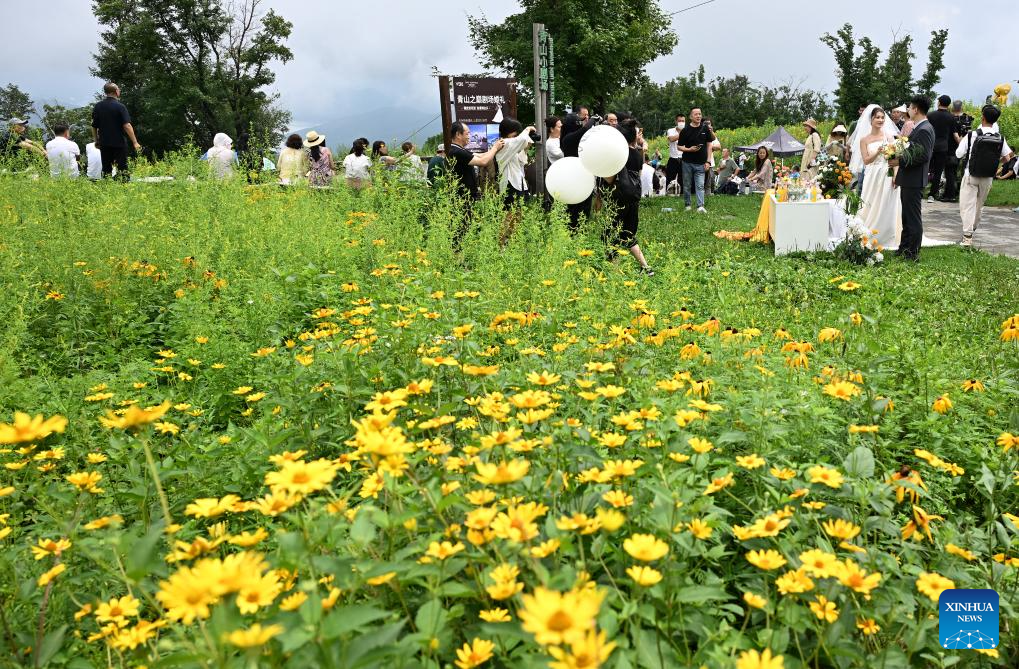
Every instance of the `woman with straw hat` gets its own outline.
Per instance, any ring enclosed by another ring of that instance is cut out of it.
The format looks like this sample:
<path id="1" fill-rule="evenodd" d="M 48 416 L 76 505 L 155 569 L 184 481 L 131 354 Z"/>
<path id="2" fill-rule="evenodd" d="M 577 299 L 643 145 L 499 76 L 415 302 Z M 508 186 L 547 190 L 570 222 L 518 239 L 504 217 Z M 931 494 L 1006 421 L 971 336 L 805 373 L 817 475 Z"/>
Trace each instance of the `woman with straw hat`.
<path id="1" fill-rule="evenodd" d="M 302 145 L 309 150 L 310 168 L 308 174 L 310 186 L 317 188 L 327 188 L 331 186 L 335 170 L 331 152 L 325 144 L 326 137 L 314 131 L 308 131 Z"/>
<path id="2" fill-rule="evenodd" d="M 809 118 L 802 123 L 808 132 L 807 138 L 804 142 L 805 147 L 800 168 L 800 172 L 802 180 L 812 180 L 816 177 L 817 169 L 816 160 L 822 149 L 822 141 L 821 136 L 817 128 L 817 122 L 813 118 Z"/>

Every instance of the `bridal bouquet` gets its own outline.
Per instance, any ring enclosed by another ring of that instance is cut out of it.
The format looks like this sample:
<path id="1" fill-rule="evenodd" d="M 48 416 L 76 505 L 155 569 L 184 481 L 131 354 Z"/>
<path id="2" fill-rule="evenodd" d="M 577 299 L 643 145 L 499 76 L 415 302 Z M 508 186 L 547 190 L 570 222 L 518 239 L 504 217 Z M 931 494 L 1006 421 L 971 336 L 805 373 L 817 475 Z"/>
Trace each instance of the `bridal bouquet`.
<path id="1" fill-rule="evenodd" d="M 910 143 L 907 137 L 901 136 L 896 138 L 893 142 L 884 144 L 880 150 L 882 154 L 888 160 L 901 158 L 909 147 Z M 888 169 L 888 176 L 893 177 L 895 168 L 890 166 Z"/>

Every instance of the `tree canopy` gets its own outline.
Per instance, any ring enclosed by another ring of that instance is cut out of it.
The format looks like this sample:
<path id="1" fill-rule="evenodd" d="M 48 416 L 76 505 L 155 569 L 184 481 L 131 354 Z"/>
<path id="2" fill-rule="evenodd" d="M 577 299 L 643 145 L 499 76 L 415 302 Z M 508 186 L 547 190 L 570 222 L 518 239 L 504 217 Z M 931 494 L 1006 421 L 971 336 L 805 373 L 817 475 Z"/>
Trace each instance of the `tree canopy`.
<path id="1" fill-rule="evenodd" d="M 835 34 L 825 33 L 820 40 L 832 50 L 835 60 L 838 85 L 835 91 L 836 105 L 845 118 L 855 118 L 859 107 L 874 103 L 887 107 L 900 105 L 918 92 L 933 97 L 934 89 L 940 81 L 940 74 L 944 67 L 943 57 L 948 35 L 947 29 L 932 31 L 928 51 L 927 67 L 919 79 L 913 80 L 912 61 L 915 56 L 912 50 L 912 36 L 896 37 L 888 49 L 884 62 L 880 63 L 881 49 L 867 36 L 856 38 L 851 24 L 845 23 Z"/>
<path id="2" fill-rule="evenodd" d="M 23 91 L 15 83 L 9 83 L 4 87 L 0 88 L 0 122 L 5 124 L 9 119 L 17 117 L 21 118 L 25 118 L 31 115 L 34 111 L 34 103 L 29 95 Z"/>
<path id="3" fill-rule="evenodd" d="M 553 109 L 562 104 L 589 104 L 599 111 L 604 111 L 607 100 L 626 86 L 634 86 L 642 81 L 644 67 L 659 56 L 671 53 L 677 42 L 677 37 L 657 0 L 520 0 L 521 12 L 508 16 L 501 24 L 492 24 L 483 15 L 469 17 L 472 44 L 483 60 L 484 66 L 498 68 L 512 74 L 525 88 L 533 90 L 532 23 L 544 23 L 555 40 L 555 85 L 558 100 L 552 102 Z"/>
<path id="4" fill-rule="evenodd" d="M 291 116 L 276 105 L 277 97 L 265 89 L 276 80 L 271 64 L 292 60 L 292 53 L 286 45 L 293 25 L 272 10 L 261 12 L 262 0 L 242 0 L 224 5 L 223 0 L 93 0 L 93 10 L 100 24 L 104 27 L 92 74 L 121 85 L 122 99 L 131 112 L 142 143 L 158 153 L 176 148 L 191 140 L 202 146 L 210 146 L 214 133 L 225 132 L 237 140 L 245 131 L 275 143 Z"/>
<path id="5" fill-rule="evenodd" d="M 746 75 L 717 77 L 707 82 L 703 65 L 685 77 L 677 77 L 661 85 L 646 80 L 640 85 L 626 90 L 609 102 L 613 111 L 633 113 L 641 122 L 647 136 L 660 134 L 673 125 L 677 114 L 688 114 L 693 107 L 700 107 L 718 129 L 760 125 L 767 123 L 788 124 L 799 123 L 808 117 L 828 118 L 833 110 L 824 94 L 789 83 L 773 86 L 754 85 Z"/>

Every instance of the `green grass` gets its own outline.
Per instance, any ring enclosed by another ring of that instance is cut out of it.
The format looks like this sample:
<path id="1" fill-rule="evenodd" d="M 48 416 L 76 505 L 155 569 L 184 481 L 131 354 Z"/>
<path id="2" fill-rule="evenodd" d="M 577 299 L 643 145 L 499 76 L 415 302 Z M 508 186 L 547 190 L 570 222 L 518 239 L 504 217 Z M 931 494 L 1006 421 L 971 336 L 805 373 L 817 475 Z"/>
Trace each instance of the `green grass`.
<path id="1" fill-rule="evenodd" d="M 1005 181 L 999 180 L 995 180 L 987 199 L 986 206 L 993 206 L 1014 207 L 1019 206 L 1019 180 L 1014 179 Z"/>
<path id="2" fill-rule="evenodd" d="M 263 529 L 268 537 L 255 547 L 272 567 L 298 571 L 292 592 L 310 596 L 295 612 L 272 603 L 243 616 L 208 573 L 195 579 L 218 595 L 202 625 L 169 621 L 156 641 L 108 652 L 127 666 L 446 667 L 459 647 L 477 637 L 497 642 L 491 666 L 544 667 L 549 656 L 518 623 L 523 599 L 492 600 L 486 590 L 494 566 L 515 563 L 523 591 L 571 589 L 585 572 L 605 595 L 596 624 L 618 645 L 607 667 L 731 666 L 741 653 L 766 647 L 786 657 L 785 668 L 947 665 L 939 653 L 932 601 L 916 586 L 922 572 L 937 572 L 963 587 L 996 587 L 1002 594 L 1002 619 L 1015 619 L 1016 572 L 989 557 L 1019 555 L 1019 534 L 1001 514 L 1019 509 L 1016 453 L 994 445 L 1003 432 L 1019 433 L 1019 348 L 1001 338 L 1002 323 L 1019 309 L 1019 260 L 951 247 L 924 249 L 921 262 L 859 267 L 820 253 L 776 258 L 769 246 L 717 239 L 712 231 L 753 228 L 760 198 L 709 197 L 706 217 L 684 212 L 677 198 L 644 202 L 638 239 L 657 276 L 643 277 L 630 257 L 606 261 L 599 215 L 577 238 L 567 234 L 563 213 L 526 212 L 506 248 L 497 244 L 504 216 L 497 200 L 482 202 L 459 255 L 451 251 L 454 209 L 440 194 L 390 184 L 359 194 L 211 183 L 119 184 L 0 178 L 0 424 L 15 411 L 68 417 L 67 430 L 0 452 L 0 515 L 12 532 L 0 540 L 0 665 L 96 666 L 108 663 L 105 641 L 83 641 L 101 628 L 93 615 L 74 620 L 78 607 L 133 593 L 146 620 L 174 617 L 155 599 L 169 577 L 196 560 L 166 561 L 175 548 L 164 536 L 161 487 L 180 542 L 198 551 L 224 521 L 231 536 Z M 286 513 L 270 516 L 251 510 L 197 518 L 189 503 L 230 494 L 252 501 L 267 495 L 268 456 L 304 450 L 308 461 L 360 458 Z M 790 560 L 816 546 L 884 574 L 869 600 L 827 578 L 808 594 L 779 596 L 774 573 L 752 567 L 743 556 L 750 549 L 776 548 Z M 502 537 L 472 544 L 464 525 L 475 507 L 465 495 L 488 489 L 501 512 L 511 497 L 548 505 L 532 543 L 556 538 L 559 551 L 539 559 Z M 394 460 L 380 456 L 375 426 L 357 428 L 367 445 L 355 450 L 355 427 L 375 396 L 422 379 L 435 381 L 431 392 L 411 397 L 391 420 L 410 448 Z M 914 514 L 884 482 L 904 465 L 927 482 L 918 504 L 934 515 L 932 542 L 902 540 L 900 530 Z M 670 553 L 648 564 L 664 573 L 661 585 L 638 589 L 625 573 L 634 563 L 622 540 L 638 532 L 666 539 Z M 180 432 L 106 430 L 97 420 L 110 411 L 165 402 L 174 406 L 163 419 Z M 572 531 L 562 518 L 605 512 L 612 488 L 634 497 L 618 530 Z M 51 591 L 35 581 L 57 558 L 34 560 L 28 544 L 65 537 L 73 542 Z M 263 650 L 238 651 L 223 637 L 255 622 L 284 628 Z M 734 530 L 788 507 L 792 524 L 777 537 L 736 541 Z M 527 422 L 522 410 L 498 408 L 523 390 L 545 388 L 551 416 Z M 526 476 L 503 483 L 480 484 L 476 460 L 528 462 Z M 837 547 L 820 525 L 837 517 L 860 525 L 860 558 Z M 580 478 L 610 459 L 640 459 L 638 473 L 606 483 Z M 831 597 L 843 614 L 834 624 L 819 621 L 807 606 L 817 593 Z M 701 392 L 719 407 L 685 425 L 673 419 Z M 76 492 L 65 476 L 86 470 L 102 473 L 101 493 Z M 464 551 L 441 561 L 421 561 L 435 541 L 465 542 Z M 847 480 L 833 488 L 809 481 L 820 463 L 840 470 Z M 810 347 L 806 369 L 795 368 L 781 331 Z M 518 448 L 482 446 L 483 436 L 519 428 Z M 439 355 L 496 371 L 483 377 L 433 363 Z M 481 623 L 478 612 L 498 605 L 511 610 L 512 623 Z M 916 457 L 921 448 L 966 471 L 957 477 Z M 681 461 L 692 436 L 712 441 L 713 451 Z M 1009 631 L 996 666 L 1015 666 L 1015 631 Z M 705 518 L 714 534 L 695 542 L 683 523 Z M 120 513 L 124 526 L 90 531 L 84 522 Z M 767 610 L 750 610 L 741 599 L 747 590 L 769 596 Z M 877 637 L 861 637 L 855 620 L 872 617 L 883 629 Z M 377 498 L 365 491 L 378 466 L 388 472 Z M 712 497 L 704 487 L 729 472 L 734 484 Z M 626 391 L 614 400 L 581 394 L 615 385 Z M 850 380 L 856 396 L 832 398 L 835 380 Z M 769 466 L 745 470 L 734 458 L 756 454 Z M 543 388 L 528 375 L 546 370 L 562 377 Z M 972 564 L 946 551 L 950 542 L 976 553 Z M 947 394 L 955 406 L 944 415 L 932 411 L 933 401 Z M 335 585 L 343 594 L 330 611 L 319 604 Z M 219 558 L 242 550 L 224 543 L 203 556 Z M 796 478 L 781 482 L 768 468 L 790 467 Z M 985 392 L 962 392 L 966 379 L 981 379 Z M 422 421 L 447 415 L 456 423 L 424 428 Z M 393 572 L 396 580 L 378 587 L 365 579 Z M 851 425 L 878 425 L 875 434 L 850 434 Z M 837 287 L 848 279 L 862 286 L 851 293 Z"/>

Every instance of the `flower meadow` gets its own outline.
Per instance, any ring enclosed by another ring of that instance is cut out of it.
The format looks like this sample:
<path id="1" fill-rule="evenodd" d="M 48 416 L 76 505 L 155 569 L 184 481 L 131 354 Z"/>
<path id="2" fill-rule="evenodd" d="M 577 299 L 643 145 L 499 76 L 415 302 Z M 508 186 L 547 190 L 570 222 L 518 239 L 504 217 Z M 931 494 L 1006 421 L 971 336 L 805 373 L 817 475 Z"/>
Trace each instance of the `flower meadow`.
<path id="1" fill-rule="evenodd" d="M 631 262 L 607 263 L 596 223 L 573 239 L 561 215 L 524 214 L 507 246 L 499 246 L 500 203 L 484 202 L 459 254 L 450 250 L 455 211 L 442 195 L 384 182 L 360 195 L 210 183 L 100 184 L 1 179 L 0 430 L 0 665 L 42 667 L 554 667 L 693 667 L 728 668 L 1017 666 L 1019 561 L 1019 262 L 951 248 L 924 252 L 924 262 L 865 268 L 824 256 L 771 257 L 768 249 L 714 239 L 713 228 L 752 223 L 758 200 L 712 197 L 707 218 L 662 213 L 659 200 L 642 209 L 641 243 L 659 275 L 642 278 Z M 938 644 L 937 600 L 947 588 L 995 588 L 1001 596 L 1001 645 L 993 651 L 944 651 Z"/>

